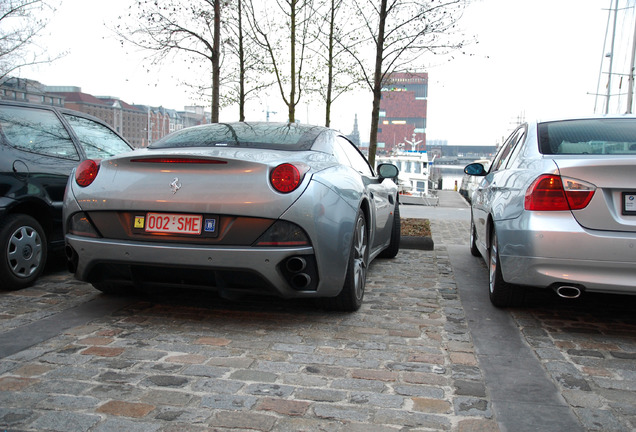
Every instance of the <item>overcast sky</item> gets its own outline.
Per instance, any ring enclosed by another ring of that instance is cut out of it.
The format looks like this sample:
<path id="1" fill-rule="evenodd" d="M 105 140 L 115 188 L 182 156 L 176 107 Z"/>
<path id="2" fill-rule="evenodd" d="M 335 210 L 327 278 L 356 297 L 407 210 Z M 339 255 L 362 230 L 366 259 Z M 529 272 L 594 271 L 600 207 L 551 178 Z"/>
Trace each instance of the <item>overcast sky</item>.
<path id="1" fill-rule="evenodd" d="M 610 0 L 473 0 L 460 22 L 461 27 L 479 42 L 466 47 L 467 54 L 456 53 L 453 60 L 435 59 L 429 70 L 429 89 L 427 138 L 447 140 L 450 145 L 495 145 L 507 135 L 519 117 L 531 118 L 593 113 L 603 49 Z M 187 89 L 179 87 L 174 77 L 185 69 L 179 65 L 171 65 L 148 73 L 144 55 L 120 44 L 108 28 L 115 24 L 118 16 L 126 11 L 129 0 L 63 0 L 47 30 L 52 34 L 46 41 L 52 51 L 68 50 L 66 57 L 52 64 L 21 71 L 21 76 L 39 81 L 47 85 L 73 85 L 90 94 L 115 96 L 129 103 L 159 106 L 180 110 L 199 101 L 192 99 Z M 371 107 L 371 95 L 362 93 L 338 102 L 331 126 L 350 134 L 357 113 L 363 142 L 368 141 Z M 265 120 L 265 110 L 275 111 L 270 120 L 286 120 L 285 108 L 274 95 L 251 108 L 247 120 Z M 322 111 L 303 105 L 298 108 L 297 116 L 301 121 L 319 124 L 324 122 Z M 627 12 L 629 27 L 619 28 L 619 40 L 632 42 L 634 10 Z M 234 109 L 221 112 L 221 121 L 234 120 L 239 113 Z M 620 0 L 623 7 L 635 0 Z M 621 53 L 623 61 L 629 56 Z"/>

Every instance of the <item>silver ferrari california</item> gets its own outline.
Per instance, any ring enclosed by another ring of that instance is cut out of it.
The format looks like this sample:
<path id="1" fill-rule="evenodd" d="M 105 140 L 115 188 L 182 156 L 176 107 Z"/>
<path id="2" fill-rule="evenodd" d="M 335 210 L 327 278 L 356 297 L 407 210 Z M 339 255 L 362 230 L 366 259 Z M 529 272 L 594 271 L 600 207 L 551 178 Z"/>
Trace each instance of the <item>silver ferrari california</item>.
<path id="1" fill-rule="evenodd" d="M 500 307 L 519 305 L 524 301 L 525 286 L 554 289 L 561 297 L 575 298 L 586 292 L 636 294 L 636 116 L 580 118 L 527 123 L 518 127 L 499 149 L 488 171 L 478 162 L 465 167 L 465 174 L 484 177 L 472 197 L 471 237 L 470 246 L 473 256 L 483 256 L 490 270 L 489 292 L 491 303 Z"/>
<path id="2" fill-rule="evenodd" d="M 69 181 L 64 204 L 65 235 L 70 266 L 76 277 L 107 293 L 120 293 L 132 289 L 150 290 L 163 287 L 213 288 L 229 299 L 245 294 L 273 294 L 285 298 L 320 298 L 330 309 L 352 311 L 360 307 L 364 294 L 368 265 L 376 256 L 393 257 L 399 252 L 400 220 L 396 181 L 399 169 L 391 164 L 378 165 L 377 174 L 354 144 L 336 131 L 323 127 L 283 123 L 223 123 L 187 128 L 169 135 L 146 148 L 103 160 L 88 160 L 81 163 Z"/>

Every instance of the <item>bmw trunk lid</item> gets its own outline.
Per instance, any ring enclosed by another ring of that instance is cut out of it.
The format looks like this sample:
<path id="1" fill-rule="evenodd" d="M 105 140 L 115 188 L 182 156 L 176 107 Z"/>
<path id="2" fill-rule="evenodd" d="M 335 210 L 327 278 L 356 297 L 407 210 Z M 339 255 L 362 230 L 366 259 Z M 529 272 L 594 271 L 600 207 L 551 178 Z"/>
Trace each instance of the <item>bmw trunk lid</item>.
<path id="1" fill-rule="evenodd" d="M 636 232 L 636 155 L 580 155 L 575 157 L 569 156 L 553 157 L 562 177 L 580 180 L 591 183 L 597 187 L 591 202 L 583 209 L 571 211 L 580 225 L 587 229 L 611 231 Z"/>

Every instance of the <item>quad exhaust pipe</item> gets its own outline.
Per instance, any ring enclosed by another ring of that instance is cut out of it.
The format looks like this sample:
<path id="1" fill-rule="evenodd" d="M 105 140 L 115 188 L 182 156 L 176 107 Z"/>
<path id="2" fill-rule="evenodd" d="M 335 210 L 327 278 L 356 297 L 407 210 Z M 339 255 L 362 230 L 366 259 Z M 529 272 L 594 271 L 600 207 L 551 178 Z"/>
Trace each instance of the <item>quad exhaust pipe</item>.
<path id="1" fill-rule="evenodd" d="M 285 266 L 287 270 L 291 275 L 290 282 L 294 289 L 299 290 L 303 290 L 308 288 L 312 284 L 312 279 L 310 275 L 305 271 L 307 267 L 307 262 L 305 258 L 299 256 L 295 256 L 290 258 L 286 261 Z"/>
<path id="2" fill-rule="evenodd" d="M 579 287 L 567 285 L 560 285 L 554 288 L 557 295 L 562 298 L 569 299 L 574 299 L 579 298 L 582 293 L 582 291 Z"/>

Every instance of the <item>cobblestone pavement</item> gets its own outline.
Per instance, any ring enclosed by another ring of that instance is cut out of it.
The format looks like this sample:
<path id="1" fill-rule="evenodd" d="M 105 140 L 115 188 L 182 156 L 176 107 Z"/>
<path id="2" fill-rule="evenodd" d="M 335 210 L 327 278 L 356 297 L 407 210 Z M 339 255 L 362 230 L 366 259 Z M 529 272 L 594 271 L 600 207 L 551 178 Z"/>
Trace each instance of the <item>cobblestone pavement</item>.
<path id="1" fill-rule="evenodd" d="M 533 350 L 548 375 L 552 379 L 586 431 L 619 432 L 636 431 L 636 312 L 636 297 L 588 294 L 574 301 L 557 298 L 552 292 L 536 291 L 528 293 L 525 307 L 509 310 L 525 341 Z M 443 220 L 435 219 L 430 222 L 438 258 L 447 245 L 465 245 L 468 251 L 470 225 L 468 221 Z"/>
<path id="2" fill-rule="evenodd" d="M 129 305 L 115 313 L 103 316 L 0 360 L 0 429 L 28 431 L 202 431 L 206 430 L 323 431 L 497 431 L 456 290 L 448 257 L 435 251 L 403 250 L 395 260 L 375 260 L 369 272 L 365 304 L 357 314 L 322 312 L 312 302 L 253 299 L 232 303 L 202 292 L 131 299 Z M 66 272 L 58 271 L 46 275 L 35 287 L 15 292 L 0 291 L 0 335 L 88 301 L 99 302 L 104 297 L 87 285 L 73 280 Z"/>
<path id="3" fill-rule="evenodd" d="M 604 296 L 591 294 L 574 302 L 547 297 L 545 293 L 536 293 L 529 299 L 526 307 L 510 311 L 527 343 L 531 346 L 548 374 L 556 384 L 567 403 L 571 406 L 577 417 L 587 431 L 636 431 L 636 315 L 636 298 L 629 296 Z"/>
<path id="4" fill-rule="evenodd" d="M 503 432 L 494 417 L 491 402 L 462 307 L 446 245 L 468 245 L 468 221 L 432 219 L 434 251 L 402 250 L 395 260 L 375 260 L 369 271 L 366 298 L 361 310 L 353 314 L 327 312 L 306 301 L 285 301 L 273 298 L 252 298 L 232 303 L 199 291 L 124 299 L 126 305 L 115 313 L 97 314 L 93 318 L 15 354 L 0 358 L 0 430 L 17 431 L 356 431 L 416 431 Z M 590 297 L 567 303 L 537 292 L 527 307 L 509 310 L 521 333 L 587 431 L 636 431 L 636 300 L 632 297 Z M 0 291 L 0 335 L 18 334 L 25 326 L 62 313 L 71 313 L 77 305 L 104 302 L 106 297 L 57 268 L 47 274 L 34 287 L 14 292 Z"/>

